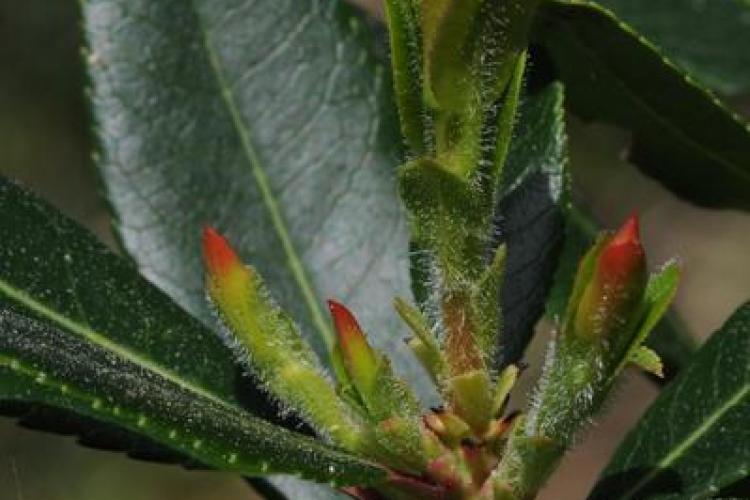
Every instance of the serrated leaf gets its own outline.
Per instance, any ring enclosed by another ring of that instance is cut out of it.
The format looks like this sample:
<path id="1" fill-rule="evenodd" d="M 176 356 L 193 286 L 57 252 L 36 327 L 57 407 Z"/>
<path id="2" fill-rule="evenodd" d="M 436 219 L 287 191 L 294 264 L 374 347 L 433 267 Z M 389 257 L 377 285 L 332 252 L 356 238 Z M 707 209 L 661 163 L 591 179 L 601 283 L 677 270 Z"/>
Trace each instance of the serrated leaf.
<path id="1" fill-rule="evenodd" d="M 583 208 L 572 206 L 565 212 L 565 238 L 557 269 L 554 274 L 553 284 L 546 305 L 546 315 L 552 320 L 559 323 L 563 319 L 579 264 L 580 260 L 593 242 L 599 229 L 599 224 Z M 659 354 L 665 364 L 664 381 L 669 381 L 683 367 L 689 362 L 697 344 L 687 332 L 686 328 L 674 310 L 669 310 L 653 328 L 645 343 Z"/>
<path id="2" fill-rule="evenodd" d="M 340 484 L 370 483 L 383 477 L 383 471 L 378 467 L 328 447 L 317 441 L 261 420 L 235 406 L 200 392 L 184 381 L 170 380 L 141 360 L 105 344 L 97 344 L 70 331 L 68 326 L 27 316 L 24 304 L 0 303 L 0 400 L 50 405 L 122 427 L 130 432 L 142 435 L 203 465 L 252 476 L 275 472 L 300 474 L 309 479 Z"/>
<path id="3" fill-rule="evenodd" d="M 207 322 L 211 320 L 203 293 L 199 257 L 201 225 L 209 223 L 234 241 L 243 260 L 255 266 L 282 307 L 291 314 L 319 354 L 332 348 L 334 337 L 323 307 L 323 298 L 333 297 L 362 312 L 363 326 L 374 333 L 374 345 L 391 353 L 398 370 L 425 388 L 431 385 L 396 333 L 401 327 L 390 306 L 393 295 L 408 293 L 407 226 L 397 199 L 394 179 L 400 146 L 386 71 L 372 57 L 370 35 L 348 6 L 336 0 L 198 0 L 186 3 L 182 0 L 87 0 L 83 5 L 93 106 L 101 147 L 100 170 L 122 243 L 144 274 L 184 307 Z"/>
<path id="4" fill-rule="evenodd" d="M 697 353 L 692 363 L 665 389 L 622 443 L 591 496 L 592 499 L 618 498 L 623 500 L 639 498 L 659 499 L 706 498 L 715 496 L 721 488 L 746 478 L 750 464 L 750 427 L 746 424 L 750 419 L 750 302 L 737 310 Z"/>
<path id="5" fill-rule="evenodd" d="M 750 210 L 750 135 L 747 124 L 721 104 L 717 99 L 669 61 L 651 44 L 603 8 L 588 2 L 549 1 L 541 10 L 535 33 L 536 39 L 545 46 L 555 63 L 566 88 L 570 109 L 585 119 L 605 121 L 630 130 L 633 136 L 629 154 L 630 160 L 673 192 L 697 204 L 709 207 Z"/>
<path id="6" fill-rule="evenodd" d="M 70 410 L 144 436 L 166 448 L 192 458 L 196 463 L 251 474 L 261 474 L 263 470 L 294 473 L 304 471 L 307 477 L 325 481 L 332 479 L 326 460 L 332 457 L 335 470 L 344 471 L 349 458 L 314 441 L 256 418 L 241 407 L 241 376 L 232 357 L 217 336 L 179 309 L 174 303 L 139 276 L 134 268 L 109 252 L 87 232 L 17 186 L 0 177 L 0 301 L 0 401 L 40 404 Z M 299 452 L 309 457 L 310 465 L 285 456 Z M 107 448 L 107 444 L 94 440 L 91 444 Z"/>
<path id="7" fill-rule="evenodd" d="M 0 303 L 21 305 L 32 315 L 51 321 L 91 342 L 108 346 L 141 360 L 170 379 L 184 381 L 200 392 L 237 405 L 245 383 L 229 349 L 225 347 L 218 336 L 185 313 L 161 292 L 141 278 L 132 266 L 109 251 L 91 235 L 48 205 L 6 179 L 0 178 Z"/>
<path id="8" fill-rule="evenodd" d="M 563 86 L 555 83 L 523 100 L 503 175 L 496 215 L 497 243 L 506 243 L 507 249 L 505 276 L 501 296 L 503 311 L 503 337 L 502 366 L 519 360 L 531 337 L 534 326 L 542 313 L 562 242 L 563 210 L 568 194 L 567 156 L 563 106 Z"/>
<path id="9" fill-rule="evenodd" d="M 610 9 L 621 19 L 630 24 L 656 44 L 673 60 L 694 76 L 710 87 L 722 93 L 732 95 L 750 91 L 750 25 L 748 21 L 750 14 L 750 4 L 745 0 L 704 0 L 700 1 L 682 0 L 597 0 L 597 2 Z"/>

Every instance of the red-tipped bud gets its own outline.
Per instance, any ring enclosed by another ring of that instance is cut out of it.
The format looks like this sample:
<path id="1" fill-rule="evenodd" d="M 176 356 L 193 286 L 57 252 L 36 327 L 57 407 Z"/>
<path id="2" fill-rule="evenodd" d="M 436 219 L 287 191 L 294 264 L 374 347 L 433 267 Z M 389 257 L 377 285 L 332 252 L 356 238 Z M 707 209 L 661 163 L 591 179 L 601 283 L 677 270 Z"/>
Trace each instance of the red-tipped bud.
<path id="1" fill-rule="evenodd" d="M 224 237 L 211 227 L 205 227 L 203 233 L 203 257 L 206 270 L 206 289 L 223 320 L 233 330 L 255 330 L 263 311 L 268 310 L 263 300 L 259 299 L 259 291 L 260 283 L 258 277 L 251 268 L 243 264 L 235 251 Z"/>
<path id="2" fill-rule="evenodd" d="M 353 314 L 343 305 L 333 300 L 329 300 L 328 305 L 338 336 L 340 350 L 346 370 L 358 391 L 365 395 L 372 391 L 378 368 L 378 360 L 375 353 L 368 343 L 364 334 Z"/>
<path id="3" fill-rule="evenodd" d="M 598 275 L 604 284 L 614 287 L 626 286 L 635 279 L 645 278 L 645 252 L 640 242 L 639 229 L 639 223 L 637 215 L 633 214 L 626 221 L 620 229 L 603 249 L 598 261 Z"/>
<path id="4" fill-rule="evenodd" d="M 223 276 L 242 265 L 237 255 L 226 239 L 212 227 L 206 226 L 203 231 L 203 256 L 205 265 L 208 272 L 211 276 Z"/>
<path id="5" fill-rule="evenodd" d="M 640 304 L 647 281 L 647 274 L 645 254 L 640 241 L 637 215 L 633 214 L 618 231 L 600 246 L 591 277 L 580 298 L 575 317 L 575 329 L 578 336 L 597 338 L 608 336 L 628 323 Z"/>

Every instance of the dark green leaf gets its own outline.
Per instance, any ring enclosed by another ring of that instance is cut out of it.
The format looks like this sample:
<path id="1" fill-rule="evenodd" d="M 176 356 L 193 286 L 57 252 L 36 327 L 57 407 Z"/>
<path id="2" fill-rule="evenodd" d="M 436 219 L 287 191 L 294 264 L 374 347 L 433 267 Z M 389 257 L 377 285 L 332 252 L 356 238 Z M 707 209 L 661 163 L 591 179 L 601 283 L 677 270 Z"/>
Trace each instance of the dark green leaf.
<path id="1" fill-rule="evenodd" d="M 558 257 L 563 234 L 563 208 L 567 201 L 568 186 L 566 137 L 564 127 L 563 86 L 555 82 L 535 94 L 527 96 L 522 103 L 508 157 L 504 168 L 496 219 L 498 242 L 507 244 L 506 268 L 501 301 L 503 309 L 503 357 L 501 364 L 518 361 L 532 336 L 534 326 L 542 313 Z"/>
<path id="2" fill-rule="evenodd" d="M 750 24 L 748 20 L 750 15 L 750 4 L 745 0 L 637 0 L 596 0 L 601 4 L 610 9 L 621 19 L 631 25 L 661 48 L 665 54 L 694 76 L 710 87 L 725 94 L 737 94 L 750 91 Z"/>
<path id="3" fill-rule="evenodd" d="M 553 286 L 548 298 L 546 306 L 546 314 L 553 320 L 559 323 L 563 320 L 569 298 L 573 289 L 573 285 L 581 259 L 594 242 L 599 226 L 591 217 L 575 205 L 570 205 L 565 213 L 564 244 L 553 281 Z"/>
<path id="4" fill-rule="evenodd" d="M 235 364 L 231 355 L 213 333 L 183 312 L 164 295 L 138 276 L 136 270 L 109 252 L 88 233 L 18 187 L 0 178 L 0 303 L 0 401 L 39 404 L 70 410 L 144 436 L 201 464 L 251 474 L 267 472 L 301 472 L 313 479 L 357 482 L 379 476 L 378 470 L 310 439 L 272 425 L 250 415 L 240 405 Z M 109 447 L 94 439 L 94 446 Z M 308 458 L 297 460 L 298 453 Z"/>
<path id="5" fill-rule="evenodd" d="M 546 314 L 555 321 L 560 321 L 565 311 L 580 260 L 593 242 L 600 226 L 585 210 L 572 205 L 565 213 L 565 241 L 546 306 Z M 664 362 L 664 378 L 658 381 L 669 381 L 683 367 L 689 362 L 696 348 L 695 341 L 691 338 L 682 322 L 674 310 L 669 310 L 646 340 L 646 344 L 656 351 Z"/>
<path id="6" fill-rule="evenodd" d="M 644 172 L 658 180 L 678 195 L 698 204 L 719 208 L 750 209 L 750 135 L 746 124 L 720 104 L 715 98 L 667 60 L 653 46 L 602 8 L 590 3 L 567 3 L 551 1 L 544 4 L 535 32 L 536 39 L 544 45 L 554 61 L 567 88 L 567 100 L 573 111 L 586 119 L 601 120 L 629 129 L 633 135 L 629 156 Z"/>
<path id="7" fill-rule="evenodd" d="M 119 425 L 131 432 L 141 434 L 204 465 L 247 475 L 260 475 L 277 472 L 302 474 L 306 478 L 343 484 L 373 483 L 384 475 L 378 467 L 327 447 L 314 440 L 253 417 L 235 406 L 200 392 L 186 382 L 165 377 L 158 368 L 112 344 L 98 343 L 80 334 L 76 326 L 57 319 L 33 319 L 26 315 L 44 315 L 24 301 L 4 300 L 0 305 L 0 400 L 51 405 L 111 424 Z"/>
<path id="8" fill-rule="evenodd" d="M 83 3 L 93 103 L 102 150 L 99 166 L 122 242 L 143 273 L 186 309 L 208 322 L 211 318 L 203 294 L 199 238 L 202 225 L 211 223 L 227 235 L 245 260 L 258 268 L 278 302 L 297 320 L 320 354 L 333 342 L 329 321 L 322 307 L 322 298 L 335 297 L 353 308 L 377 346 L 394 354 L 397 370 L 429 387 L 428 379 L 401 341 L 401 326 L 391 308 L 392 296 L 408 294 L 407 227 L 396 195 L 394 178 L 400 147 L 386 71 L 372 59 L 370 34 L 347 6 L 336 0 L 195 0 L 89 0 Z"/>
<path id="9" fill-rule="evenodd" d="M 219 337 L 185 313 L 167 297 L 145 281 L 131 265 L 111 253 L 90 234 L 49 206 L 6 179 L 0 178 L 0 299 L 5 304 L 22 304 L 29 313 L 57 324 L 97 344 L 108 345 L 138 358 L 170 379 L 190 384 L 196 391 L 238 405 L 238 388 L 241 376 L 230 350 L 224 346 Z"/>
<path id="10" fill-rule="evenodd" d="M 714 496 L 721 488 L 746 478 L 750 469 L 750 329 L 750 302 L 738 309 L 722 328 L 711 337 L 699 351 L 694 359 L 662 393 L 618 449 L 612 461 L 603 474 L 603 478 L 592 494 L 592 498 L 640 499 L 645 498 L 705 498 Z"/>

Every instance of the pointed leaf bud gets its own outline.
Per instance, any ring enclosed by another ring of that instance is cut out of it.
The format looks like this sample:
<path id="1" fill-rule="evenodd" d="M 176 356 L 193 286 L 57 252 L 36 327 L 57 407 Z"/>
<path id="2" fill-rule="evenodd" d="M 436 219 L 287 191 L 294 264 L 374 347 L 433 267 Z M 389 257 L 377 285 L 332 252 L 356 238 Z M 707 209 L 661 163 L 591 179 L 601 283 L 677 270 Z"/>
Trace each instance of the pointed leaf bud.
<path id="1" fill-rule="evenodd" d="M 673 262 L 667 264 L 658 272 L 648 277 L 644 252 L 638 236 L 638 220 L 635 215 L 630 217 L 616 234 L 600 238 L 582 260 L 569 302 L 562 333 L 551 344 L 546 367 L 529 413 L 528 434 L 549 438 L 563 446 L 568 446 L 582 426 L 599 411 L 622 370 L 631 361 L 653 372 L 660 371 L 660 361 L 653 351 L 641 348 L 649 333 L 659 321 L 674 296 L 679 276 L 679 267 Z"/>
<path id="2" fill-rule="evenodd" d="M 355 317 L 345 306 L 333 300 L 328 300 L 328 306 L 338 335 L 340 350 L 346 370 L 356 388 L 362 395 L 371 394 L 378 370 L 378 359 L 375 353 L 368 343 L 364 334 Z"/>
<path id="3" fill-rule="evenodd" d="M 645 254 L 639 238 L 638 218 L 633 214 L 624 224 L 619 231 L 601 246 L 590 281 L 584 289 L 575 314 L 574 330 L 577 336 L 587 338 L 604 338 L 609 337 L 626 326 L 641 302 L 647 281 L 647 274 Z"/>
<path id="4" fill-rule="evenodd" d="M 203 232 L 203 256 L 209 280 L 210 295 L 218 302 L 225 302 L 237 300 L 242 300 L 242 288 L 247 285 L 251 278 L 249 269 L 244 266 L 233 249 L 224 237 L 211 227 L 206 227 Z"/>
<path id="5" fill-rule="evenodd" d="M 387 463 L 397 464 L 407 471 L 415 473 L 421 472 L 425 459 L 420 430 L 420 408 L 417 400 L 407 384 L 395 377 L 386 358 L 371 347 L 353 314 L 344 305 L 329 299 L 328 304 L 339 339 L 339 351 L 345 368 L 370 420 L 379 424 L 372 430 L 376 447 L 375 454 L 387 459 Z"/>
<path id="6" fill-rule="evenodd" d="M 351 450 L 357 450 L 361 445 L 363 429 L 360 420 L 340 398 L 322 372 L 317 358 L 309 346 L 303 341 L 295 324 L 270 298 L 261 278 L 252 268 L 244 265 L 225 238 L 208 226 L 203 233 L 203 253 L 207 276 L 208 293 L 227 331 L 226 335 L 228 343 L 238 354 L 239 361 L 253 371 L 267 390 L 283 404 L 287 405 L 322 434 L 330 437 L 337 443 Z"/>

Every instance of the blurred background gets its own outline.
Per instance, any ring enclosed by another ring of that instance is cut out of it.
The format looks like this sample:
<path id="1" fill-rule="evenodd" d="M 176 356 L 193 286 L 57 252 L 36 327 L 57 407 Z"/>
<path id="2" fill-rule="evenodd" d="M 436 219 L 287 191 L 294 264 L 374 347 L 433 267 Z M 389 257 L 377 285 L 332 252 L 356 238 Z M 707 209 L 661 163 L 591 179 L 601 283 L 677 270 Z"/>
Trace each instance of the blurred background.
<path id="1" fill-rule="evenodd" d="M 77 2 L 57 0 L 0 0 L 0 174 L 18 179 L 111 244 L 113 240 L 90 158 L 92 147 L 83 87 L 85 79 L 79 53 L 81 43 Z M 577 193 L 600 219 L 613 227 L 634 209 L 642 213 L 643 237 L 653 264 L 677 255 L 684 264 L 684 278 L 675 306 L 696 339 L 709 335 L 742 302 L 750 297 L 750 215 L 737 212 L 700 210 L 681 201 L 619 159 L 627 144 L 627 134 L 609 127 L 584 124 L 572 118 L 569 122 L 572 167 Z M 236 500 L 257 498 L 238 477 L 212 472 L 187 472 L 177 467 L 134 462 L 116 454 L 83 449 L 67 438 L 27 431 L 0 416 L 0 500 Z M 541 497 L 547 500 L 582 499 L 621 438 L 657 394 L 651 383 L 641 376 L 632 373 L 619 389 L 616 399 L 566 460 Z M 546 340 L 547 326 L 539 325 L 539 334 L 528 355 L 532 367 L 525 380 L 533 381 Z M 747 96 L 729 103 L 746 116 L 750 115 L 750 100 Z M 356 0 L 377 13 L 379 0 Z"/>

